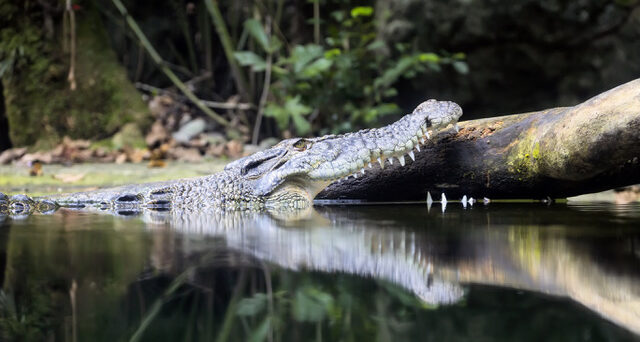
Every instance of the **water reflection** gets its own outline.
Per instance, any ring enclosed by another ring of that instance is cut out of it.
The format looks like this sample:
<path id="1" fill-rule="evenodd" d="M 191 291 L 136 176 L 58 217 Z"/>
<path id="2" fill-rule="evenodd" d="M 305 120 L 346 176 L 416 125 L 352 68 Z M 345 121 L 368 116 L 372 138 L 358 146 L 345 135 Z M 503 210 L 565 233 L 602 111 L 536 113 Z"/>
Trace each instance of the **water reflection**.
<path id="1" fill-rule="evenodd" d="M 211 336 L 221 340 L 234 339 L 235 329 L 245 338 L 253 336 L 283 340 L 306 336 L 348 340 L 345 329 L 362 330 L 362 336 L 431 336 L 436 339 L 458 334 L 469 337 L 474 333 L 447 326 L 453 318 L 477 322 L 477 315 L 486 315 L 488 325 L 498 316 L 489 309 L 510 297 L 512 308 L 555 307 L 567 297 L 598 315 L 640 335 L 640 209 L 637 205 L 619 206 L 590 205 L 586 206 L 493 204 L 487 207 L 462 208 L 450 203 L 445 213 L 418 205 L 376 206 L 321 206 L 293 217 L 239 212 L 144 212 L 139 216 L 114 218 L 64 211 L 54 215 L 5 220 L 2 233 L 7 256 L 2 288 L 16 299 L 33 302 L 45 294 L 56 305 L 67 311 L 62 321 L 67 330 L 52 332 L 53 336 L 77 336 L 72 318 L 81 313 L 96 315 L 96 308 L 112 307 L 101 299 L 125 298 L 128 318 L 107 310 L 97 310 L 109 321 L 120 321 L 115 327 L 105 327 L 116 340 L 126 336 L 149 339 L 169 335 L 167 319 L 198 322 L 188 336 Z M 549 328 L 560 309 L 582 339 L 587 339 L 579 327 L 597 318 L 565 304 L 563 308 L 540 314 Z M 601 323 L 592 323 L 599 328 L 583 328 L 597 336 L 615 340 L 638 338 Z M 514 296 L 508 289 L 534 291 L 527 296 Z M 292 329 L 290 320 L 310 325 Z M 505 330 L 504 338 L 524 337 Z M 495 302 L 487 307 L 478 294 Z M 24 303 L 12 303 L 14 312 L 20 309 Z M 535 292 L 559 297 L 538 298 Z M 75 302 L 62 297 L 81 298 Z M 522 317 L 533 322 L 535 317 Z M 485 309 L 478 311 L 479 302 Z"/>

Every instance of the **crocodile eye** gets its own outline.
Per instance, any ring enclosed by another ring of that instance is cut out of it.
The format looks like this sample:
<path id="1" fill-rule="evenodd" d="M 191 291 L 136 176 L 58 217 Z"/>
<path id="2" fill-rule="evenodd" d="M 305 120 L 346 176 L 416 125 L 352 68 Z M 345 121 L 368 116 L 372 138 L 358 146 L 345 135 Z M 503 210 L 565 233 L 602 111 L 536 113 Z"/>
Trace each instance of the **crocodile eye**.
<path id="1" fill-rule="evenodd" d="M 303 151 L 310 147 L 311 146 L 311 142 L 305 139 L 300 139 L 293 144 L 293 147 L 299 151 Z"/>

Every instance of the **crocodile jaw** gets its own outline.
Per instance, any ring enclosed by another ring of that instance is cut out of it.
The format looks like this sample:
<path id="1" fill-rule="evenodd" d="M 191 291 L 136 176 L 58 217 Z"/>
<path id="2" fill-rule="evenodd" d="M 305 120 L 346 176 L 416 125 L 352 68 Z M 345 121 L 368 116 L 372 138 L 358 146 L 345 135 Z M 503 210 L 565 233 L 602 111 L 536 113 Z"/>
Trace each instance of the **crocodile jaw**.
<path id="1" fill-rule="evenodd" d="M 412 113 L 385 127 L 338 135 L 332 135 L 310 139 L 289 139 L 275 146 L 271 152 L 265 152 L 262 157 L 270 154 L 279 156 L 270 159 L 271 169 L 255 179 L 254 190 L 257 196 L 268 196 L 273 193 L 283 191 L 282 184 L 291 183 L 287 188 L 298 187 L 307 193 L 306 197 L 311 201 L 320 191 L 333 182 L 350 177 L 356 178 L 365 172 L 365 168 L 371 168 L 373 163 L 379 163 L 383 168 L 386 160 L 392 165 L 395 158 L 403 167 L 407 161 L 405 155 L 415 160 L 414 149 L 420 152 L 420 147 L 426 143 L 430 136 L 429 130 L 439 130 L 456 123 L 462 113 L 462 109 L 454 102 L 429 100 L 418 106 Z M 303 140 L 310 146 L 300 152 L 291 147 Z"/>

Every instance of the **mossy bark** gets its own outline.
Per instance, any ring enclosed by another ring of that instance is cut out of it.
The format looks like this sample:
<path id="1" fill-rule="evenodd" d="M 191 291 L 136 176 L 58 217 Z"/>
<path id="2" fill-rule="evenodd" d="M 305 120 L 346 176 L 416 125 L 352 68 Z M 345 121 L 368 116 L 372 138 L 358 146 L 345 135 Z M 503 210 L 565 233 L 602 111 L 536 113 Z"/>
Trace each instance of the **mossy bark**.
<path id="1" fill-rule="evenodd" d="M 416 161 L 404 167 L 395 164 L 382 169 L 376 167 L 362 177 L 331 185 L 318 195 L 318 199 L 358 199 L 378 201 L 399 200 L 425 200 L 428 191 L 437 196 L 443 191 L 449 198 L 459 198 L 465 195 L 477 198 L 559 198 L 640 183 L 640 78 L 615 88 L 574 107 L 558 108 L 523 114 L 460 122 L 461 130 L 457 133 L 452 130 L 441 132 L 416 155 Z"/>
<path id="2" fill-rule="evenodd" d="M 21 28 L 6 32 L 3 36 L 10 34 L 21 35 L 28 31 L 32 38 L 22 40 L 20 48 L 31 52 L 18 61 L 10 74 L 3 76 L 4 92 L 11 139 L 14 145 L 37 145 L 45 147 L 57 142 L 64 134 L 74 138 L 100 139 L 115 133 L 123 124 L 132 122 L 144 127 L 150 122 L 148 111 L 139 94 L 128 79 L 125 70 L 119 63 L 111 48 L 99 15 L 91 2 L 81 1 L 79 9 L 75 11 L 77 43 L 75 74 L 77 89 L 71 90 L 66 76 L 69 69 L 69 53 L 63 50 L 62 23 L 62 13 L 48 14 L 53 17 L 55 33 L 45 32 L 43 8 L 36 5 L 20 7 L 12 15 L 5 30 L 11 30 L 13 26 Z"/>

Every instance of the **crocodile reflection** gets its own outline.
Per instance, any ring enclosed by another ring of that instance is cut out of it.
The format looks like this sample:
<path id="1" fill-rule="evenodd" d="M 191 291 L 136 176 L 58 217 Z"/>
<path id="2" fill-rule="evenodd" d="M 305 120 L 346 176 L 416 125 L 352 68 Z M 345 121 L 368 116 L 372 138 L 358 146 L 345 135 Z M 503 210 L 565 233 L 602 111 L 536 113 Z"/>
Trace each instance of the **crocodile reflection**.
<path id="1" fill-rule="evenodd" d="M 387 280 L 406 288 L 427 303 L 444 304 L 456 302 L 464 296 L 464 284 L 482 284 L 504 286 L 569 297 L 606 318 L 640 334 L 640 277 L 639 270 L 640 254 L 637 249 L 639 232 L 634 227 L 621 225 L 615 230 L 597 239 L 605 242 L 598 246 L 589 246 L 561 226 L 562 218 L 548 219 L 554 209 L 523 210 L 521 215 L 505 216 L 503 212 L 477 208 L 470 210 L 447 209 L 446 214 L 430 214 L 422 207 L 404 205 L 382 213 L 375 207 L 320 207 L 304 216 L 281 218 L 266 214 L 239 212 L 220 212 L 162 213 L 147 211 L 143 213 L 149 229 L 157 230 L 162 234 L 182 234 L 184 242 L 174 253 L 192 253 L 210 248 L 203 236 L 221 236 L 227 247 L 285 268 L 347 273 Z M 595 231 L 593 223 L 600 218 L 595 214 L 576 210 L 574 219 L 585 223 L 581 234 L 602 234 L 602 230 Z M 166 246 L 158 245 L 167 259 L 154 266 L 163 268 L 174 259 L 186 260 L 185 255 L 171 255 Z M 617 257 L 614 264 L 605 264 L 598 258 L 595 247 L 601 252 L 610 252 Z M 631 240 L 619 239 L 620 230 L 629 234 Z M 459 229 L 450 230 L 452 220 L 459 223 Z M 556 226 L 545 223 L 554 221 Z"/>

